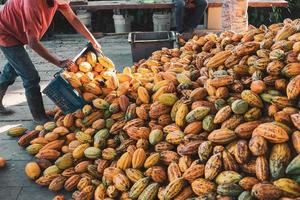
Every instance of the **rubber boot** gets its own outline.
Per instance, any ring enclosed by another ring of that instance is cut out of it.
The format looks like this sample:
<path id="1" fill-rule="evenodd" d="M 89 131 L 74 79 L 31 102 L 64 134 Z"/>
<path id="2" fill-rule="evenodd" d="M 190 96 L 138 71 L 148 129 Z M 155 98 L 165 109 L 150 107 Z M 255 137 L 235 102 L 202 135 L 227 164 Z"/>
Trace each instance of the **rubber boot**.
<path id="1" fill-rule="evenodd" d="M 40 92 L 37 93 L 32 95 L 27 95 L 26 93 L 26 96 L 29 108 L 33 118 L 34 123 L 37 125 L 42 125 L 52 120 L 46 115 L 45 110 L 43 103 L 43 100 Z"/>
<path id="2" fill-rule="evenodd" d="M 8 86 L 3 88 L 0 87 L 0 116 L 4 116 L 11 115 L 15 112 L 13 110 L 5 108 L 3 104 L 3 99 L 8 88 Z"/>

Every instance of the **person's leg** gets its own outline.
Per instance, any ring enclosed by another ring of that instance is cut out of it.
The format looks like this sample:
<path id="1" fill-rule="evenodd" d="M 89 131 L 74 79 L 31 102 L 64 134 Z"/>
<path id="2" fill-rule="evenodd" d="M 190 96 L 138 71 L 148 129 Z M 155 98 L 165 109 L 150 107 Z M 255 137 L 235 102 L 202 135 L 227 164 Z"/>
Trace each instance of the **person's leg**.
<path id="1" fill-rule="evenodd" d="M 193 14 L 191 20 L 192 24 L 192 28 L 196 28 L 200 23 L 204 15 L 204 13 L 206 10 L 208 4 L 207 0 L 194 0 L 195 8 L 193 11 Z"/>
<path id="2" fill-rule="evenodd" d="M 4 66 L 4 67 L 1 73 L 0 71 L 0 115 L 9 115 L 13 113 L 14 112 L 10 109 L 5 108 L 3 104 L 3 99 L 8 88 L 8 87 L 14 83 L 17 76 L 17 75 L 15 71 L 12 66 L 8 63 Z"/>
<path id="3" fill-rule="evenodd" d="M 185 0 L 175 0 L 175 5 L 176 21 L 177 31 L 180 33 L 184 32 L 183 31 L 183 22 L 185 6 Z"/>
<path id="4" fill-rule="evenodd" d="M 20 45 L 21 46 L 7 47 L 1 47 L 2 51 L 10 64 L 14 69 L 17 75 L 18 75 L 22 78 L 24 89 L 25 87 L 25 93 L 30 110 L 34 120 L 36 123 L 41 124 L 49 120 L 45 112 L 45 111 L 39 85 L 40 79 L 39 75 L 30 58 L 24 47 Z"/>

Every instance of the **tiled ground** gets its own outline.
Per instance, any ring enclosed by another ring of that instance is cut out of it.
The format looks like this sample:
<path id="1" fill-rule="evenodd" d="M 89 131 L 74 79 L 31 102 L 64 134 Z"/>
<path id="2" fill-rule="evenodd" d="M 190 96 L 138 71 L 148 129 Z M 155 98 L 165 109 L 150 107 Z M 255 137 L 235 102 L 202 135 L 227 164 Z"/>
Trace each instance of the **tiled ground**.
<path id="1" fill-rule="evenodd" d="M 31 116 L 28 109 L 21 80 L 19 78 L 14 85 L 9 88 L 9 91 L 4 100 L 4 104 L 8 106 L 16 111 L 14 115 L 6 117 L 0 116 L 0 156 L 4 157 L 8 160 L 7 165 L 4 169 L 0 169 L 0 200 L 50 200 L 56 195 L 46 188 L 43 188 L 35 184 L 26 177 L 24 173 L 24 167 L 26 163 L 34 158 L 28 155 L 24 149 L 18 146 L 17 140 L 6 135 L 5 131 L 10 127 L 20 124 L 24 124 L 26 127 L 30 125 Z M 106 37 L 99 40 L 103 48 L 104 53 L 113 60 L 119 70 L 124 66 L 129 66 L 132 64 L 130 47 L 125 36 L 116 36 L 114 37 Z M 65 37 L 59 37 L 52 41 L 44 42 L 47 47 L 61 57 L 66 58 L 72 58 L 83 48 L 86 43 L 86 41 L 79 37 L 75 36 Z M 33 61 L 41 76 L 41 87 L 44 88 L 52 77 L 59 69 L 40 58 L 35 53 L 30 50 L 28 50 Z M 47 109 L 53 107 L 53 103 L 46 97 L 44 97 L 44 103 Z M 0 53 L 0 70 L 6 61 L 1 51 Z M 70 194 L 65 193 L 66 199 L 70 199 Z"/>

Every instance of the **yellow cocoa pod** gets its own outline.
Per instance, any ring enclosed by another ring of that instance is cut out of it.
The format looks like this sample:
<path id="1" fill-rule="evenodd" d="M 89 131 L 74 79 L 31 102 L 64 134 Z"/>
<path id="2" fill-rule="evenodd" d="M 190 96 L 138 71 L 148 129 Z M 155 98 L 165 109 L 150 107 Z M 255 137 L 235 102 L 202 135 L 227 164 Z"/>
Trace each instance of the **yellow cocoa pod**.
<path id="1" fill-rule="evenodd" d="M 141 101 L 145 104 L 148 104 L 150 100 L 150 97 L 148 93 L 147 89 L 141 86 L 138 88 L 138 96 Z"/>
<path id="2" fill-rule="evenodd" d="M 140 148 L 136 149 L 132 156 L 132 167 L 135 168 L 139 168 L 143 166 L 146 159 L 146 153 L 143 148 Z"/>
<path id="3" fill-rule="evenodd" d="M 176 103 L 178 99 L 176 95 L 174 94 L 168 93 L 164 93 L 166 94 L 163 94 L 158 97 L 158 101 L 163 104 L 168 106 L 172 106 Z"/>
<path id="4" fill-rule="evenodd" d="M 216 68 L 224 64 L 226 60 L 230 55 L 231 57 L 232 52 L 228 50 L 226 51 L 222 51 L 216 54 L 211 58 L 210 58 L 208 63 L 206 65 L 207 67 L 212 68 Z"/>
<path id="5" fill-rule="evenodd" d="M 27 176 L 31 179 L 35 180 L 36 179 L 40 176 L 41 172 L 41 170 L 39 166 L 36 162 L 31 162 L 27 164 L 26 164 L 25 168 L 25 172 Z"/>
<path id="6" fill-rule="evenodd" d="M 300 184 L 295 181 L 288 178 L 283 178 L 276 180 L 273 184 L 279 188 L 286 194 L 289 196 L 294 197 L 299 197 L 300 195 Z"/>
<path id="7" fill-rule="evenodd" d="M 188 115 L 189 110 L 187 105 L 183 103 L 183 104 L 180 105 L 176 113 L 175 120 L 175 124 L 178 126 L 183 126 L 185 124 L 185 120 L 187 113 Z"/>
<path id="8" fill-rule="evenodd" d="M 258 135 L 262 136 L 263 137 L 267 140 L 272 143 L 282 143 L 288 141 L 289 137 L 286 131 L 286 130 L 279 126 L 272 123 L 265 123 L 258 126 L 258 127 L 254 129 L 253 134 L 253 136 Z"/>
<path id="9" fill-rule="evenodd" d="M 159 162 L 160 158 L 160 154 L 159 153 L 155 153 L 151 155 L 145 160 L 144 165 L 145 168 L 149 168 L 155 165 Z"/>
<path id="10" fill-rule="evenodd" d="M 74 149 L 74 151 L 72 153 L 73 158 L 78 159 L 83 157 L 84 156 L 84 152 L 89 146 L 89 144 L 82 144 L 80 145 Z"/>
<path id="11" fill-rule="evenodd" d="M 119 160 L 117 162 L 117 167 L 120 169 L 124 170 L 131 167 L 132 159 L 132 155 L 130 153 L 126 152 L 119 158 Z"/>
<path id="12" fill-rule="evenodd" d="M 95 66 L 97 62 L 97 58 L 96 54 L 90 51 L 90 52 L 87 53 L 87 62 L 90 63 L 90 64 L 93 68 Z"/>
<path id="13" fill-rule="evenodd" d="M 164 191 L 163 196 L 165 200 L 170 200 L 174 198 L 183 188 L 184 184 L 184 180 L 183 178 L 179 178 L 173 181 L 168 184 Z"/>

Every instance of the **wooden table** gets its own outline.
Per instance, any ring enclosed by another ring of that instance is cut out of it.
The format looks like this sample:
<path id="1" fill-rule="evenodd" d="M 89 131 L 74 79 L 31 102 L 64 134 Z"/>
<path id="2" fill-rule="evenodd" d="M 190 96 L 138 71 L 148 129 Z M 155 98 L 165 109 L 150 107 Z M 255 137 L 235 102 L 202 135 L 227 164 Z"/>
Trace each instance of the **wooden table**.
<path id="1" fill-rule="evenodd" d="M 87 10 L 93 12 L 93 11 L 104 10 L 120 10 L 139 9 L 172 9 L 175 7 L 174 3 L 142 3 L 138 2 L 122 1 L 89 1 L 88 4 L 84 5 L 71 5 L 74 10 L 86 9 Z"/>

